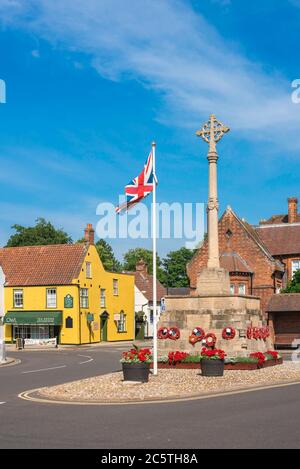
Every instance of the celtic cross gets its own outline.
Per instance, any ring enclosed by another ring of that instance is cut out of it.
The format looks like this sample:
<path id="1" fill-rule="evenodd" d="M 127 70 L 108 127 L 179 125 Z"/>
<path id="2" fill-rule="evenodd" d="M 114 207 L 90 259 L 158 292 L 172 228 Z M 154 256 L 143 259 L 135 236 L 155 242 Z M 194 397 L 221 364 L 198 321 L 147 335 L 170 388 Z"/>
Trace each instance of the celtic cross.
<path id="1" fill-rule="evenodd" d="M 209 153 L 216 153 L 216 143 L 221 140 L 221 139 L 225 133 L 229 132 L 229 128 L 216 119 L 215 115 L 212 114 L 207 122 L 203 125 L 202 129 L 197 131 L 196 135 L 201 137 L 203 140 L 209 144 Z"/>

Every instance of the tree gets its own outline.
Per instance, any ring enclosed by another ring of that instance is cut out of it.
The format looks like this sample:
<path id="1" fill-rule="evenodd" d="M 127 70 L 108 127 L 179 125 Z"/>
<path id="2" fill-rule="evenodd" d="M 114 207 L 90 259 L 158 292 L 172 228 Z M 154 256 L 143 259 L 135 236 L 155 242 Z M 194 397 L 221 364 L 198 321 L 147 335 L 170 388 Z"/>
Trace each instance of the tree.
<path id="1" fill-rule="evenodd" d="M 195 251 L 183 247 L 178 250 L 170 252 L 163 261 L 163 264 L 165 277 L 163 281 L 164 285 L 170 287 L 189 287 L 189 280 L 186 271 L 186 266 L 193 256 Z"/>
<path id="2" fill-rule="evenodd" d="M 282 293 L 300 293 L 300 270 L 297 270 L 294 274 L 293 279 L 289 282 L 288 282 L 287 286 L 283 291 L 282 289 Z"/>
<path id="3" fill-rule="evenodd" d="M 17 232 L 15 234 L 11 235 L 7 243 L 6 247 L 29 246 L 37 245 L 60 244 L 68 244 L 72 243 L 71 237 L 65 232 L 61 229 L 57 229 L 49 222 L 48 222 L 43 218 L 38 218 L 35 223 L 35 226 L 31 227 L 24 227 L 20 225 L 16 224 L 11 227 Z"/>
<path id="4" fill-rule="evenodd" d="M 151 274 L 153 273 L 153 257 L 152 250 L 141 248 L 137 248 L 133 249 L 129 249 L 124 255 L 124 262 L 123 267 L 125 271 L 136 271 L 136 265 L 138 261 L 143 260 L 148 266 L 148 273 Z M 158 280 L 163 281 L 165 275 L 161 267 L 161 261 L 158 255 L 157 257 L 157 276 Z"/>
<path id="5" fill-rule="evenodd" d="M 108 243 L 103 239 L 101 239 L 96 242 L 95 246 L 98 252 L 100 258 L 105 269 L 106 270 L 112 272 L 120 272 L 122 269 L 122 264 L 117 260 L 115 256 L 112 248 L 109 243 Z"/>

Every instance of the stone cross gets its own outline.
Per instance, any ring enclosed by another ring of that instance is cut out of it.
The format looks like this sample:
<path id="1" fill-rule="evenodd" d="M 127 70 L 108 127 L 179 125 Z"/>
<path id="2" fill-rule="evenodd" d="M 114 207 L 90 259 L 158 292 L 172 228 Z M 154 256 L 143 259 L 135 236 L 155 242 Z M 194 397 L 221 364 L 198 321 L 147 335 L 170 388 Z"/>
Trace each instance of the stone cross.
<path id="1" fill-rule="evenodd" d="M 196 131 L 196 136 L 200 136 L 203 140 L 209 144 L 209 153 L 216 152 L 216 143 L 221 140 L 224 134 L 230 131 L 229 127 L 226 126 L 216 119 L 215 115 L 212 114 L 209 119 L 209 121 L 204 124 L 201 130 Z"/>
<path id="2" fill-rule="evenodd" d="M 207 210 L 208 240 L 208 261 L 207 268 L 220 268 L 219 257 L 218 232 L 218 207 L 219 209 L 217 190 L 217 163 L 218 157 L 216 149 L 216 143 L 221 140 L 224 134 L 231 130 L 216 119 L 215 115 L 212 114 L 207 122 L 203 125 L 202 129 L 197 131 L 196 135 L 201 137 L 205 142 L 209 144 L 208 158 L 209 164 L 209 190 Z"/>

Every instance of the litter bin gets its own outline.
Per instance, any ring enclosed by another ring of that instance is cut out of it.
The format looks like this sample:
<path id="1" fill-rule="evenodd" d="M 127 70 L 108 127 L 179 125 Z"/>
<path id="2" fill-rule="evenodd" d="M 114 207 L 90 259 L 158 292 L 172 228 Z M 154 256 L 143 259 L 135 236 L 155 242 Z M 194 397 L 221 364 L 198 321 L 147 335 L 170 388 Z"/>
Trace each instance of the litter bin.
<path id="1" fill-rule="evenodd" d="M 21 338 L 17 338 L 16 341 L 16 348 L 19 350 L 23 349 L 23 344 L 24 346 L 23 339 Z"/>

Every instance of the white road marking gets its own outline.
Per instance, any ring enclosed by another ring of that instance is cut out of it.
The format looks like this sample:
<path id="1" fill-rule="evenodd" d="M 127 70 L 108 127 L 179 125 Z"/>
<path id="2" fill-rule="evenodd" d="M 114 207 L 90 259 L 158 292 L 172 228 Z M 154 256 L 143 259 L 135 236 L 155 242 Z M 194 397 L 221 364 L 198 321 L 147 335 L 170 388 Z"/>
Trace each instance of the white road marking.
<path id="1" fill-rule="evenodd" d="M 0 405 L 7 403 L 3 401 L 4 402 L 0 402 Z"/>
<path id="2" fill-rule="evenodd" d="M 79 362 L 79 364 L 83 364 L 88 363 L 95 360 L 93 359 L 95 358 L 89 357 L 91 356 L 79 355 L 81 354 L 77 355 L 84 358 L 88 358 L 88 360 L 81 362 Z"/>
<path id="3" fill-rule="evenodd" d="M 66 366 L 67 365 L 64 365 L 55 367 L 40 369 L 36 370 L 26 371 L 22 372 L 22 374 L 34 373 L 39 372 L 52 370 L 56 369 L 65 368 Z"/>

